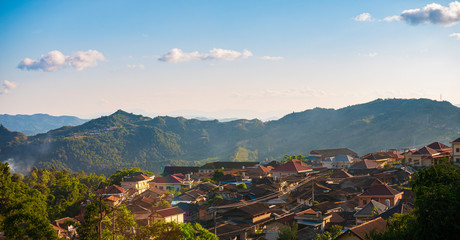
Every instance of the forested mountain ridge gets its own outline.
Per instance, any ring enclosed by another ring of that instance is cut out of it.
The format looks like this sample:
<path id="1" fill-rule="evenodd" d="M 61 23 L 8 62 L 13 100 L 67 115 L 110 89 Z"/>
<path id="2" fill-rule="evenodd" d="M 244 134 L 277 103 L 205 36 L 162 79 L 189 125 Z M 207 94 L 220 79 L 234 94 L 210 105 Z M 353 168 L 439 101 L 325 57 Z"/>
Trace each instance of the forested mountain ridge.
<path id="1" fill-rule="evenodd" d="M 385 100 L 379 99 L 368 103 L 351 106 L 337 110 L 317 108 L 287 115 L 279 120 L 266 122 L 258 120 L 237 120 L 229 122 L 191 120 L 180 117 L 158 117 L 152 118 L 131 114 L 120 110 L 109 116 L 99 118 L 74 127 L 64 127 L 34 136 L 15 138 L 15 144 L 5 140 L 4 131 L 0 131 L 0 160 L 13 159 L 17 170 L 20 165 L 25 170 L 31 166 L 65 168 L 70 170 L 110 174 L 125 167 L 140 167 L 158 173 L 168 164 L 197 165 L 213 160 L 230 161 L 261 161 L 265 159 L 281 159 L 284 154 L 307 154 L 312 149 L 347 147 L 361 154 L 389 148 L 401 148 L 419 146 L 435 141 L 440 141 L 445 143 L 460 136 L 460 109 L 447 102 L 441 102 L 424 99 L 391 99 Z"/>
<path id="2" fill-rule="evenodd" d="M 14 115 L 0 114 L 0 124 L 13 131 L 18 131 L 24 134 L 29 135 L 34 135 L 40 133 L 45 133 L 50 130 L 58 128 L 64 126 L 74 126 L 82 124 L 87 121 L 87 120 L 72 116 L 53 116 L 46 114 L 20 115 L 22 114 Z"/>

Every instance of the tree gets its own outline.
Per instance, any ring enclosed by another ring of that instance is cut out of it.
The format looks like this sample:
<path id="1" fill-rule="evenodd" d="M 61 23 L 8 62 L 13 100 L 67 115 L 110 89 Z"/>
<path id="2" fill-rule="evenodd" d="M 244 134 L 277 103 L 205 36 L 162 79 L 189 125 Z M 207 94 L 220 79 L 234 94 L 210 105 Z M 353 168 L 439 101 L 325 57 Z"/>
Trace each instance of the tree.
<path id="1" fill-rule="evenodd" d="M 406 214 L 396 214 L 387 221 L 388 231 L 379 234 L 374 232 L 370 234 L 369 238 L 374 239 L 402 239 L 406 240 L 413 239 L 449 239 L 456 235 L 460 230 L 460 216 L 458 213 L 460 210 L 460 202 L 458 198 L 460 191 L 460 168 L 454 166 L 449 164 L 439 164 L 425 169 L 421 169 L 413 178 L 411 182 L 412 188 L 415 194 L 415 204 L 413 212 Z"/>
<path id="2" fill-rule="evenodd" d="M 247 189 L 247 187 L 245 183 L 241 183 L 236 186 L 238 190 L 239 189 Z"/>
<path id="3" fill-rule="evenodd" d="M 220 169 L 219 169 L 215 170 L 215 171 L 212 177 L 212 180 L 217 181 L 217 180 L 225 175 L 224 171 Z"/>
<path id="4" fill-rule="evenodd" d="M 287 225 L 281 225 L 278 233 L 278 237 L 277 240 L 295 240 L 299 239 L 297 237 L 298 226 L 294 221 L 292 225 L 293 226 Z"/>
<path id="5" fill-rule="evenodd" d="M 136 233 L 135 239 L 142 240 L 146 239 L 157 240 L 182 239 L 182 234 L 180 226 L 175 222 L 166 222 L 160 221 L 151 224 L 148 226 L 141 227 L 141 228 L 137 234 Z"/>
<path id="6" fill-rule="evenodd" d="M 326 231 L 321 234 L 317 234 L 315 240 L 332 240 L 338 237 L 342 232 L 343 227 L 339 225 L 333 225 L 330 230 L 331 231 Z"/>
<path id="7" fill-rule="evenodd" d="M 156 207 L 165 208 L 171 207 L 170 203 L 168 201 L 164 200 L 162 200 L 158 201 L 155 205 Z"/>
<path id="8" fill-rule="evenodd" d="M 120 185 L 120 184 L 124 177 L 129 175 L 130 174 L 138 172 L 142 172 L 151 175 L 153 175 L 153 173 L 143 170 L 139 169 L 141 168 L 136 168 L 132 167 L 128 169 L 124 168 L 124 170 L 119 170 L 114 174 L 113 174 L 109 177 L 110 179 L 110 183 L 113 184 Z"/>

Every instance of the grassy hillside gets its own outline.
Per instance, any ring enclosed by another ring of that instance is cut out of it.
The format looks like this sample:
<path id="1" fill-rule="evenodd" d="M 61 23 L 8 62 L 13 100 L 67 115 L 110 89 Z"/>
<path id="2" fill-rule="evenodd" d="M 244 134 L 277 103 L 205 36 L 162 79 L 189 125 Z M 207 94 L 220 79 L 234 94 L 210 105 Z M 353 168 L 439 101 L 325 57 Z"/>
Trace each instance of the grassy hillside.
<path id="1" fill-rule="evenodd" d="M 441 102 L 423 99 L 411 100 L 392 99 L 386 100 L 379 99 L 368 103 L 346 107 L 338 110 L 318 108 L 288 115 L 276 121 L 264 122 L 257 120 L 237 120 L 229 122 L 190 120 L 184 118 L 162 117 L 150 118 L 139 115 L 130 114 L 120 110 L 109 116 L 96 119 L 75 127 L 64 127 L 31 137 L 22 136 L 14 138 L 6 137 L 12 135 L 0 130 L 0 157 L 2 161 L 13 158 L 17 166 L 23 164 L 24 170 L 32 166 L 65 168 L 75 171 L 95 172 L 109 174 L 123 167 L 139 167 L 159 173 L 166 164 L 199 165 L 209 161 L 251 161 L 269 159 L 281 159 L 284 154 L 306 154 L 313 149 L 347 147 L 362 154 L 389 148 L 403 148 L 420 146 L 435 141 L 446 142 L 460 136 L 460 109 L 447 102 Z"/>

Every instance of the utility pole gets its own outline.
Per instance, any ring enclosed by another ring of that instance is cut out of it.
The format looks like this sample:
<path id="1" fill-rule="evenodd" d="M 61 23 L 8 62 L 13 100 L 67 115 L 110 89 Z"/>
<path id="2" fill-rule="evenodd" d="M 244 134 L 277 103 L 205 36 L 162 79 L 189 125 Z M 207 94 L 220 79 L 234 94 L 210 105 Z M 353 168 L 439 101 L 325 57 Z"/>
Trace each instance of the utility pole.
<path id="1" fill-rule="evenodd" d="M 312 207 L 313 205 L 315 200 L 314 199 L 314 180 L 312 177 Z"/>
<path id="2" fill-rule="evenodd" d="M 99 229 L 99 239 L 102 240 L 102 194 L 99 198 L 100 208 L 100 214 Z"/>
<path id="3" fill-rule="evenodd" d="M 217 237 L 217 233 L 216 218 L 216 214 L 217 210 L 215 208 L 214 210 L 214 233 Z"/>

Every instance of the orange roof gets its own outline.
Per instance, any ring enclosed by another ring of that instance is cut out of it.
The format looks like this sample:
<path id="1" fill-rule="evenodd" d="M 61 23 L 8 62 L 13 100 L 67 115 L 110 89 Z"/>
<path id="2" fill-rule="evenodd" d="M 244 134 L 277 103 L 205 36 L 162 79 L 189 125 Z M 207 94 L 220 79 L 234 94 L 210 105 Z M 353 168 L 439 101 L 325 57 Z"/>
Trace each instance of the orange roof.
<path id="1" fill-rule="evenodd" d="M 275 168 L 273 171 L 293 172 L 303 172 L 311 170 L 305 163 L 299 160 L 295 159 L 293 159 Z"/>
<path id="2" fill-rule="evenodd" d="M 346 236 L 346 234 L 350 232 L 356 236 L 360 239 L 366 239 L 366 234 L 369 234 L 374 228 L 377 233 L 378 233 L 386 231 L 387 227 L 386 225 L 386 221 L 380 217 L 351 228 L 337 238 L 338 239 L 340 239 L 342 235 Z"/>
<path id="3" fill-rule="evenodd" d="M 304 211 L 302 211 L 296 214 L 297 216 L 302 215 L 306 215 L 304 214 L 311 215 L 317 215 L 317 212 L 310 208 Z"/>

